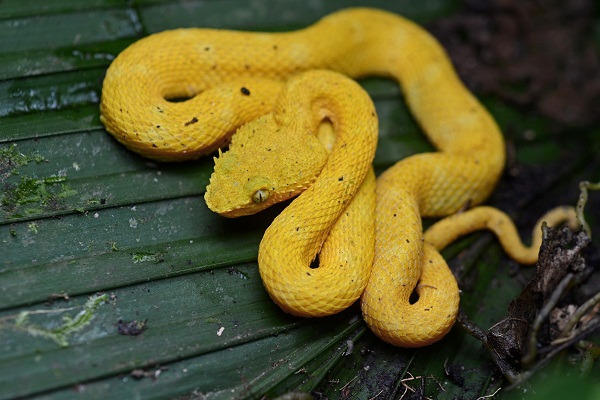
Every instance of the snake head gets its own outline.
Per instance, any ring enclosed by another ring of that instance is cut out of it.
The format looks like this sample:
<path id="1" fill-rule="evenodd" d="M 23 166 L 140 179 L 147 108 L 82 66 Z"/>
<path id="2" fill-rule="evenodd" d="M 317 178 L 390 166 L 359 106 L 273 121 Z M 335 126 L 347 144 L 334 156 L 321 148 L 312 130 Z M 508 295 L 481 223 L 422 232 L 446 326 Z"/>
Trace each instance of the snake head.
<path id="1" fill-rule="evenodd" d="M 219 157 L 215 159 L 215 167 L 205 194 L 205 202 L 211 210 L 227 217 L 235 217 L 254 214 L 272 205 L 296 196 L 312 184 L 327 161 L 327 152 L 313 132 L 291 133 L 289 129 L 276 122 L 274 117 L 270 114 L 252 121 L 240 127 L 233 137 L 228 151 L 224 152 L 219 151 Z"/>

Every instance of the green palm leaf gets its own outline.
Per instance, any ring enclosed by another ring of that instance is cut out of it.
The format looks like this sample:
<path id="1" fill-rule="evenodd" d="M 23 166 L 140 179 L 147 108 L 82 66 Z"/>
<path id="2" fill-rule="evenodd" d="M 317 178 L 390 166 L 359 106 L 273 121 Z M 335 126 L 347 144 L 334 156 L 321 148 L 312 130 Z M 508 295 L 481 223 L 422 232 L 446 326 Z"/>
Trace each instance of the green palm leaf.
<path id="1" fill-rule="evenodd" d="M 67 0 L 40 3 L 26 0 L 3 0 L 0 5 L 0 212 L 0 399 L 27 396 L 45 398 L 258 398 L 300 391 L 333 398 L 420 398 L 475 398 L 492 393 L 504 383 L 480 343 L 457 326 L 442 342 L 420 350 L 402 350 L 385 345 L 367 330 L 356 306 L 335 317 L 310 320 L 288 317 L 272 303 L 262 286 L 255 263 L 261 234 L 280 208 L 240 220 L 226 220 L 208 211 L 202 197 L 212 169 L 212 160 L 170 165 L 147 161 L 124 149 L 105 132 L 97 116 L 103 74 L 116 54 L 142 36 L 170 28 L 198 26 L 254 30 L 286 30 L 306 26 L 327 13 L 346 6 L 366 5 L 389 9 L 425 24 L 456 9 L 456 1 L 267 1 Z M 575 141 L 551 134 L 551 123 L 537 117 L 529 117 L 495 99 L 485 101 L 515 145 L 517 165 L 524 173 L 504 179 L 491 203 L 504 205 L 528 227 L 544 210 L 564 202 L 575 203 L 579 179 L 598 180 L 599 129 L 579 131 Z M 486 328 L 505 316 L 508 303 L 521 291 L 520 277 L 506 273 L 510 263 L 489 235 L 473 235 L 446 251 L 454 266 L 462 268 L 462 306 L 471 319 Z M 375 164 L 380 171 L 404 156 L 431 149 L 407 110 L 394 83 L 375 79 L 362 82 L 374 99 L 381 121 L 380 143 Z M 531 182 L 526 175 L 547 168 L 544 180 Z M 534 140 L 521 138 L 526 130 L 538 133 Z"/>

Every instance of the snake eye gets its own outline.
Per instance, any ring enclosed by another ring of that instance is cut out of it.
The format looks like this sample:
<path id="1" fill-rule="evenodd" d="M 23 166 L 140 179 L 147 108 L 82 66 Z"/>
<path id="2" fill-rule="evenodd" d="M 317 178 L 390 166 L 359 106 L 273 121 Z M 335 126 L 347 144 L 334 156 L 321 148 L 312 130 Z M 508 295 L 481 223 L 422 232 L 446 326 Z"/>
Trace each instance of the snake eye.
<path id="1" fill-rule="evenodd" d="M 265 189 L 258 189 L 252 196 L 252 201 L 257 204 L 261 203 L 267 200 L 270 194 L 269 190 Z"/>

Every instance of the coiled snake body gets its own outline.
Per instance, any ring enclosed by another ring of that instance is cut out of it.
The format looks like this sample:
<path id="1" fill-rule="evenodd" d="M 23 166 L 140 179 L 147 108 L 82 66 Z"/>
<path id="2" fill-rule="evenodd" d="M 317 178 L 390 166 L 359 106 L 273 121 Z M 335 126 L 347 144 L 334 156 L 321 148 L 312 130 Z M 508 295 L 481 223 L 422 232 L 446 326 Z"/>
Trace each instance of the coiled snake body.
<path id="1" fill-rule="evenodd" d="M 477 228 L 509 229 L 508 237 L 516 238 L 513 225 L 497 211 L 484 208 L 450 218 L 424 236 L 421 223 L 422 216 L 444 216 L 484 201 L 493 189 L 503 169 L 505 157 L 503 138 L 494 120 L 457 77 L 443 49 L 427 32 L 408 20 L 386 12 L 369 9 L 349 9 L 334 13 L 304 30 L 285 33 L 257 33 L 194 29 L 175 30 L 149 36 L 126 49 L 110 66 L 104 82 L 101 105 L 101 119 L 108 131 L 127 147 L 143 155 L 160 160 L 178 160 L 202 157 L 227 143 L 237 128 L 228 151 L 219 155 L 205 198 L 209 208 L 226 216 L 248 215 L 306 190 L 268 227 L 259 249 L 259 270 L 270 296 L 286 311 L 300 316 L 321 316 L 335 313 L 353 303 L 360 295 L 364 317 L 373 332 L 391 344 L 409 347 L 423 346 L 440 339 L 453 326 L 459 301 L 457 284 L 438 251 L 451 238 Z M 373 104 L 358 85 L 337 73 L 325 71 L 304 72 L 315 69 L 329 69 L 353 78 L 376 75 L 394 78 L 402 87 L 406 102 L 438 152 L 407 157 L 383 174 L 377 180 L 376 201 L 374 175 L 369 168 L 376 146 L 377 121 Z M 512 245 L 517 259 L 525 250 L 517 239 Z M 416 285 L 420 299 L 413 304 L 408 301 Z M 319 252 L 319 268 L 309 268 Z M 190 99 L 182 102 L 169 101 L 178 98 Z"/>

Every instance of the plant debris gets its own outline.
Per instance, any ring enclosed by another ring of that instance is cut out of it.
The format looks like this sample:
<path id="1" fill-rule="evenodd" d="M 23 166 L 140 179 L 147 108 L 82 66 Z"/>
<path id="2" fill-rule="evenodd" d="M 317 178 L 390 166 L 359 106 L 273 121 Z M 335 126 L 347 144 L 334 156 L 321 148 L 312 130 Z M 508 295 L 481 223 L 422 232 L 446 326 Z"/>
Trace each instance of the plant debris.
<path id="1" fill-rule="evenodd" d="M 564 1 L 560 0 L 464 0 L 465 10 L 435 22 L 430 29 L 448 51 L 461 77 L 471 89 L 480 94 L 493 95 L 509 103 L 531 109 L 563 126 L 578 127 L 591 127 L 600 122 L 600 58 L 594 39 L 595 17 L 593 0 Z"/>
<path id="2" fill-rule="evenodd" d="M 2 190 L 0 194 L 0 210 L 4 211 L 9 217 L 19 217 L 42 213 L 46 210 L 58 210 L 66 208 L 62 205 L 63 199 L 76 195 L 77 191 L 71 188 L 67 183 L 68 177 L 61 175 L 53 175 L 41 178 L 28 176 L 22 173 L 20 169 L 33 162 L 39 164 L 48 161 L 36 151 L 29 156 L 19 151 L 15 144 L 8 147 L 0 147 L 0 183 Z"/>
<path id="3" fill-rule="evenodd" d="M 116 324 L 118 333 L 122 335 L 132 336 L 136 336 L 140 334 L 145 331 L 147 324 L 147 319 L 139 321 L 138 320 L 126 321 L 119 319 Z"/>
<path id="4" fill-rule="evenodd" d="M 99 306 L 107 302 L 108 298 L 107 294 L 96 294 L 89 297 L 83 306 L 83 309 L 73 316 L 65 313 L 80 307 L 73 307 L 58 309 L 23 311 L 16 316 L 11 316 L 5 318 L 7 319 L 14 319 L 14 325 L 6 325 L 35 337 L 36 336 L 43 337 L 52 340 L 62 347 L 69 347 L 69 338 L 90 324 Z M 2 326 L 2 321 L 0 321 L 0 329 Z M 60 321 L 60 325 L 56 326 L 58 321 Z M 60 314 L 61 318 L 57 318 Z"/>
<path id="5" fill-rule="evenodd" d="M 585 338 L 600 328 L 600 293 L 597 286 L 590 292 L 586 287 L 587 283 L 596 276 L 598 265 L 597 252 L 591 251 L 589 247 L 591 241 L 589 229 L 582 229 L 575 233 L 566 226 L 553 228 L 543 226 L 543 239 L 535 276 L 525 287 L 517 298 L 510 303 L 508 316 L 486 331 L 473 324 L 461 310 L 458 322 L 474 336 L 483 342 L 497 366 L 511 384 L 518 385 L 522 383 L 564 349 L 578 344 Z M 578 216 L 584 227 L 583 210 L 588 191 L 583 188 L 598 186 L 583 182 L 578 209 Z"/>
<path id="6" fill-rule="evenodd" d="M 153 380 L 155 380 L 159 377 L 161 373 L 168 370 L 168 368 L 166 367 L 157 367 L 156 369 L 149 371 L 141 369 L 135 369 L 130 372 L 130 376 L 136 380 L 140 380 L 145 378 L 149 378 Z"/>

